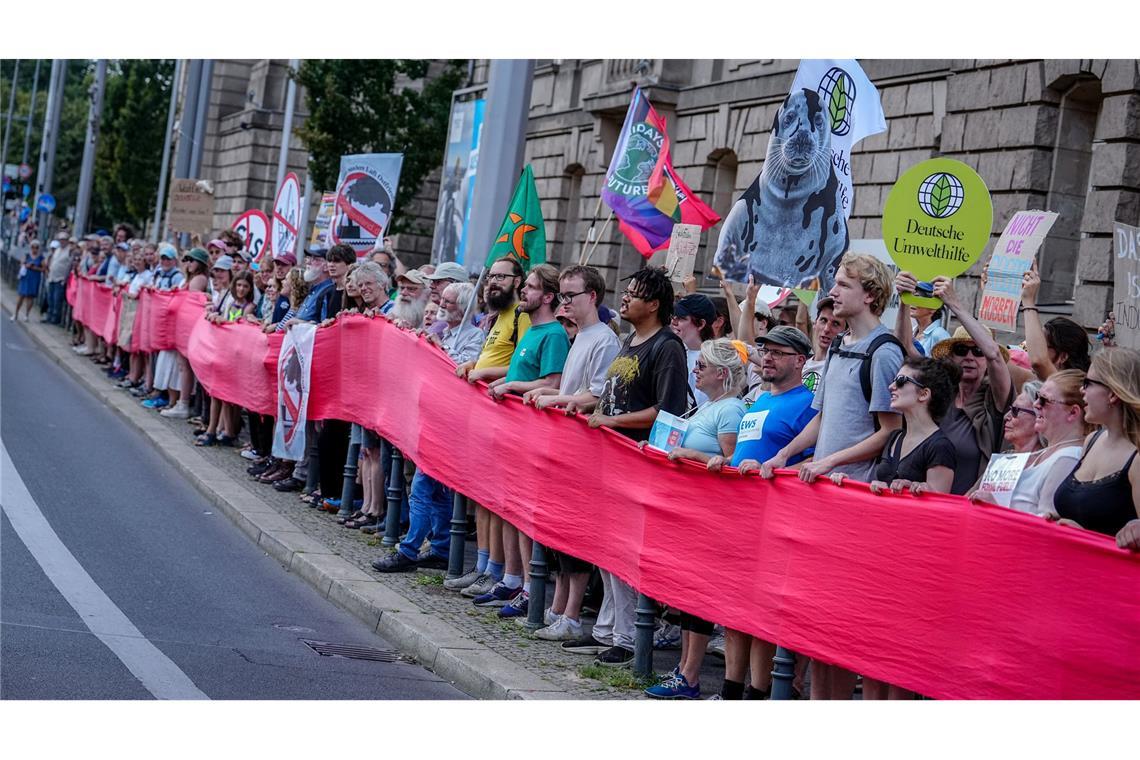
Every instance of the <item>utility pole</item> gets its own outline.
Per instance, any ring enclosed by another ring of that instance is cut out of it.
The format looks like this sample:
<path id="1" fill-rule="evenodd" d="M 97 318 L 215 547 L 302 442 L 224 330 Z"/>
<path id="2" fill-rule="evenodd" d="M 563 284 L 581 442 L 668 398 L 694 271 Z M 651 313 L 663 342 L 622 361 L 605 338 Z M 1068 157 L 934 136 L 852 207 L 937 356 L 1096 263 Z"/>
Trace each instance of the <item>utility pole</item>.
<path id="1" fill-rule="evenodd" d="M 39 211 L 39 201 L 42 196 L 51 192 L 55 155 L 60 118 L 59 113 L 62 102 L 63 81 L 66 71 L 66 62 L 59 59 L 52 59 L 51 71 L 42 133 L 33 207 L 33 211 L 36 215 L 38 232 L 42 240 L 48 232 L 48 222 L 51 215 L 46 212 Z"/>
<path id="2" fill-rule="evenodd" d="M 26 164 L 29 159 L 31 132 L 35 111 L 38 88 L 39 74 L 42 60 L 36 59 L 36 66 L 34 71 L 33 84 L 29 110 L 25 123 L 25 135 L 23 152 L 22 157 L 22 163 Z"/>
<path id="3" fill-rule="evenodd" d="M 294 75 L 299 66 L 299 59 L 291 59 L 289 65 L 289 77 L 287 88 L 281 146 L 278 161 L 275 188 L 274 192 L 280 189 L 286 175 L 296 99 L 296 83 Z"/>
<path id="4" fill-rule="evenodd" d="M 89 211 L 93 180 L 95 156 L 103 102 L 103 93 L 106 75 L 107 62 L 104 58 L 96 62 L 95 81 L 90 91 L 90 105 L 77 199 L 75 220 L 73 230 L 75 236 L 80 237 L 85 233 Z"/>
<path id="5" fill-rule="evenodd" d="M 190 178 L 201 179 L 200 175 L 204 141 L 206 136 L 213 68 L 214 60 L 206 60 L 202 62 L 201 76 L 198 84 L 197 103 L 190 160 Z"/>
<path id="6" fill-rule="evenodd" d="M 177 58 L 171 86 L 171 93 L 163 151 L 154 218 L 151 234 L 151 241 L 157 243 L 162 236 L 161 222 L 166 193 L 170 164 L 170 155 L 177 107 L 183 66 L 183 60 Z"/>
<path id="7" fill-rule="evenodd" d="M 14 63 L 14 69 L 12 79 L 12 86 L 6 120 L 3 141 L 3 154 L 0 158 L 0 171 L 7 165 L 8 152 L 12 121 L 14 117 L 14 112 L 18 82 L 19 68 L 20 60 L 16 59 Z"/>

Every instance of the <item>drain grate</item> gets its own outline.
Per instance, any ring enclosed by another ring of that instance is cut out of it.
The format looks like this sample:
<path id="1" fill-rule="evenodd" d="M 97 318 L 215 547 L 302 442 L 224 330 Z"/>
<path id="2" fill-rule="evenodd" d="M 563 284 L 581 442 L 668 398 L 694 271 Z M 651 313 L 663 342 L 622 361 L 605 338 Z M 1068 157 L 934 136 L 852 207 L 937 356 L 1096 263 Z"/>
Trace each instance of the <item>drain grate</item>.
<path id="1" fill-rule="evenodd" d="M 304 644 L 321 656 L 325 656 L 381 662 L 396 662 L 401 657 L 397 651 L 374 648 L 301 639 Z"/>

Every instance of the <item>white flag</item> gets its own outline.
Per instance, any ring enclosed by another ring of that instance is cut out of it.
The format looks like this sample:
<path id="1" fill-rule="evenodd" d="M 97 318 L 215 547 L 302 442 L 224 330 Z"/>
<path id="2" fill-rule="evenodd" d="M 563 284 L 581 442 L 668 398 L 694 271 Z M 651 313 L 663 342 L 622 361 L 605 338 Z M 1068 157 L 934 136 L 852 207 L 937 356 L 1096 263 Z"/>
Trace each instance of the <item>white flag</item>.
<path id="1" fill-rule="evenodd" d="M 885 131 L 887 127 L 878 92 L 855 60 L 806 59 L 801 62 L 792 86 L 792 92 L 803 89 L 816 91 L 824 105 L 827 118 L 831 126 L 831 147 L 835 172 L 842 186 L 841 192 L 844 215 L 849 218 L 853 205 L 852 173 L 850 165 L 852 147 L 863 138 Z"/>
<path id="2" fill-rule="evenodd" d="M 310 374 L 316 326 L 312 324 L 297 324 L 287 331 L 279 353 L 277 371 L 278 393 L 278 405 L 272 452 L 275 457 L 295 461 L 303 461 L 306 447 L 305 431 L 310 384 Z"/>

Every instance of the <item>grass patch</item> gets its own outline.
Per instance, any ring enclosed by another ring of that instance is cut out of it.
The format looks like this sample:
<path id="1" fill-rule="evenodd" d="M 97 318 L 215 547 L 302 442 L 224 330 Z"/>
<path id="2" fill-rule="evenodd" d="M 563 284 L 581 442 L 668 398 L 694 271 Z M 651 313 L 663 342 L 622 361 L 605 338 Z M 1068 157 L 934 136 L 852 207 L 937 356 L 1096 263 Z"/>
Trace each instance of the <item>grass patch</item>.
<path id="1" fill-rule="evenodd" d="M 442 587 L 444 580 L 443 576 L 431 574 L 417 573 L 414 582 L 415 584 L 421 586 L 437 586 Z"/>
<path id="2" fill-rule="evenodd" d="M 605 684 L 613 688 L 627 690 L 642 690 L 657 683 L 657 679 L 650 677 L 642 677 L 635 675 L 631 669 L 625 668 L 614 668 L 593 664 L 578 667 L 578 675 L 583 678 L 591 679 Z"/>
<path id="3" fill-rule="evenodd" d="M 370 536 L 370 537 L 366 539 L 365 543 L 369 546 L 379 546 L 381 543 L 381 539 L 374 536 Z"/>

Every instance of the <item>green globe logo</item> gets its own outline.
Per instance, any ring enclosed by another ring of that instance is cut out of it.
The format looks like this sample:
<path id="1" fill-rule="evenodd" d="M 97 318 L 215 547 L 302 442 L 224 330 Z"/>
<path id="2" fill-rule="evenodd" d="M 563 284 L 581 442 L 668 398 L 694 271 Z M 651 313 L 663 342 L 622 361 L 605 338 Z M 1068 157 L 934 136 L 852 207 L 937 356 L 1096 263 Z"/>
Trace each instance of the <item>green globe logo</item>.
<path id="1" fill-rule="evenodd" d="M 828 112 L 832 134 L 840 136 L 848 134 L 851 129 L 851 115 L 856 97 L 856 90 L 853 80 L 845 71 L 837 67 L 832 67 L 821 80 L 817 90 L 822 101 L 828 103 Z"/>
<path id="2" fill-rule="evenodd" d="M 918 202 L 920 207 L 928 216 L 938 219 L 943 219 L 952 216 L 961 206 L 964 200 L 964 189 L 962 184 L 954 175 L 947 173 L 937 173 L 929 176 L 921 183 L 918 192 Z"/>
<path id="3" fill-rule="evenodd" d="M 623 181 L 633 185 L 641 185 L 647 183 L 657 162 L 658 148 L 650 137 L 657 136 L 658 132 L 647 125 L 638 125 L 650 135 L 634 131 L 629 137 L 619 164 L 614 173 Z"/>

